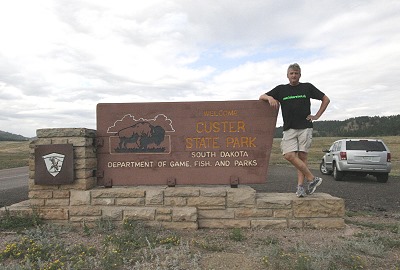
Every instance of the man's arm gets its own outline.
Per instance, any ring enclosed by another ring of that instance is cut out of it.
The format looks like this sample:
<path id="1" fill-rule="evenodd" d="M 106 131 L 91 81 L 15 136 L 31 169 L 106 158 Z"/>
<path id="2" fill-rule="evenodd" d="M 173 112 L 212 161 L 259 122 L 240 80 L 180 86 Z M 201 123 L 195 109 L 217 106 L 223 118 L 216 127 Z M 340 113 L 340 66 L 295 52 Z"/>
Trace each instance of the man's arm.
<path id="1" fill-rule="evenodd" d="M 320 107 L 318 111 L 315 115 L 309 115 L 307 118 L 307 120 L 311 121 L 318 120 L 325 111 L 328 106 L 330 102 L 330 100 L 325 94 L 324 97 L 323 96 L 322 101 Z"/>
<path id="2" fill-rule="evenodd" d="M 267 101 L 270 105 L 271 106 L 276 109 L 280 108 L 279 107 L 279 102 L 271 96 L 267 95 L 268 94 L 264 94 L 259 97 L 259 100 Z"/>

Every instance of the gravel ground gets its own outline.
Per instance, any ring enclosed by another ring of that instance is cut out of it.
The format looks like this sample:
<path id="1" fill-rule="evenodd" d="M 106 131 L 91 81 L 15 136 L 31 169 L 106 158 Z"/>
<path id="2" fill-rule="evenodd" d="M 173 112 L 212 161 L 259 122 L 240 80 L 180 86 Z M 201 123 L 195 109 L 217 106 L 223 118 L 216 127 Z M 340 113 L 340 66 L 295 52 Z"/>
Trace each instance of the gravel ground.
<path id="1" fill-rule="evenodd" d="M 351 211 L 370 211 L 387 213 L 400 212 L 400 177 L 391 176 L 386 184 L 377 182 L 375 177 L 371 176 L 364 177 L 348 176 L 342 181 L 335 181 L 331 175 L 322 175 L 318 170 L 312 170 L 313 174 L 323 178 L 322 184 L 318 187 L 316 192 L 323 192 L 344 199 L 346 210 Z M 250 185 L 259 192 L 295 192 L 297 181 L 296 171 L 293 167 L 285 166 L 270 166 L 269 169 L 266 184 Z"/>

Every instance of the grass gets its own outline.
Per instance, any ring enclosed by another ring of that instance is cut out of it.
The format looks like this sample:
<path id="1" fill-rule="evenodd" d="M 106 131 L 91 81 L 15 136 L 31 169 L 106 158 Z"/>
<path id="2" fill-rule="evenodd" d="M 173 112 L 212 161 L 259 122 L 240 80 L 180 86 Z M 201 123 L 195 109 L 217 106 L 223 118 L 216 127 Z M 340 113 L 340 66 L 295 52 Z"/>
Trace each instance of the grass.
<path id="1" fill-rule="evenodd" d="M 1 215 L 0 224 L 0 231 L 3 230 L 7 230 L 11 229 L 15 230 L 19 230 L 23 229 L 40 225 L 43 221 L 39 218 L 39 214 L 35 211 L 30 215 L 11 215 L 9 211 L 6 208 L 5 213 L 2 217 Z"/>
<path id="2" fill-rule="evenodd" d="M 0 169 L 14 168 L 28 165 L 29 153 L 29 142 L 25 141 L 21 142 L 16 142 L 0 141 Z M 335 140 L 341 139 L 338 137 L 314 137 L 312 146 L 309 155 L 309 164 L 312 169 L 319 169 L 320 162 L 324 154 L 322 150 L 330 147 Z M 400 176 L 400 136 L 386 136 L 378 138 L 382 139 L 389 148 L 392 154 L 392 168 L 391 175 Z M 288 165 L 287 161 L 283 159 L 280 148 L 280 138 L 274 138 L 271 154 L 270 164 L 283 165 Z"/>
<path id="3" fill-rule="evenodd" d="M 19 167 L 28 166 L 29 154 L 29 141 L 0 141 L 0 169 L 4 169 L 15 168 Z"/>
<path id="4" fill-rule="evenodd" d="M 395 233 L 399 233 L 400 235 L 400 223 L 393 224 L 379 223 L 361 222 L 359 221 L 347 220 L 346 223 L 349 224 L 357 225 L 359 227 L 363 227 L 372 228 L 376 230 L 385 231 L 387 230 L 392 232 Z M 400 241 L 399 243 L 399 248 L 400 246 Z"/>
<path id="5" fill-rule="evenodd" d="M 126 220 L 121 228 L 115 228 L 110 232 L 108 222 L 103 220 L 90 229 L 86 228 L 82 230 L 73 227 L 45 224 L 31 227 L 17 235 L 13 241 L 6 243 L 4 248 L 0 249 L 0 269 L 36 269 L 40 270 L 77 269 L 105 269 L 109 270 L 120 269 L 199 269 L 196 253 L 191 250 L 187 242 L 181 242 L 181 237 L 172 232 L 159 229 L 150 229 L 140 222 Z M 104 222 L 108 224 L 100 224 Z"/>
<path id="6" fill-rule="evenodd" d="M 11 230 L 17 232 L 6 242 L 0 242 L 0 269 L 10 270 L 15 269 L 59 270 L 70 269 L 105 269 L 109 270 L 126 269 L 229 269 L 215 266 L 210 258 L 219 258 L 221 265 L 226 266 L 227 260 L 224 256 L 233 253 L 238 262 L 250 257 L 251 264 L 240 269 L 288 269 L 299 270 L 322 269 L 400 269 L 400 261 L 397 255 L 400 251 L 400 232 L 385 224 L 383 220 L 377 219 L 365 226 L 364 222 L 356 223 L 348 223 L 357 228 L 353 235 L 347 235 L 330 230 L 321 236 L 318 230 L 305 231 L 301 230 L 254 230 L 248 229 L 185 231 L 176 231 L 150 227 L 135 220 L 125 220 L 121 227 L 112 226 L 109 220 L 100 220 L 92 226 L 73 227 L 66 225 L 38 224 L 33 214 L 31 225 L 22 230 Z M 18 224 L 20 220 L 8 215 L 8 222 Z M 9 225 L 5 228 L 0 223 L 0 230 L 10 231 Z"/>

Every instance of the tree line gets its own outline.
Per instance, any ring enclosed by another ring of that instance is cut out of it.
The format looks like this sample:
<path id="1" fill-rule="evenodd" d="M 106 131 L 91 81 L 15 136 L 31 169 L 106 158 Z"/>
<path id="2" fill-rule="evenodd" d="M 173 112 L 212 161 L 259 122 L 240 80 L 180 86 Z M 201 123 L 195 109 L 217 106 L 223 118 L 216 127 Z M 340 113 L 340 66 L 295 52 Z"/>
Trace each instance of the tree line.
<path id="1" fill-rule="evenodd" d="M 372 117 L 366 116 L 351 118 L 341 121 L 334 120 L 328 121 L 318 121 L 314 122 L 314 128 L 313 137 L 366 137 L 389 136 L 396 136 L 400 135 L 400 115 L 394 115 L 392 116 L 376 116 Z M 29 138 L 3 131 L 0 131 L 0 141 L 24 141 L 29 140 Z M 282 138 L 283 128 L 282 126 L 277 128 L 274 137 L 277 138 Z"/>
<path id="2" fill-rule="evenodd" d="M 332 121 L 317 121 L 313 123 L 314 127 L 313 136 L 316 137 L 366 137 L 389 136 L 396 136 L 400 135 L 400 115 L 395 115 L 391 116 L 376 116 L 372 117 L 366 116 L 351 118 L 341 121 L 334 120 Z M 277 138 L 282 138 L 283 127 L 277 127 L 274 137 Z"/>
<path id="3" fill-rule="evenodd" d="M 0 141 L 26 141 L 30 139 L 28 138 L 27 138 L 21 135 L 17 135 L 15 134 L 3 131 L 0 130 Z"/>

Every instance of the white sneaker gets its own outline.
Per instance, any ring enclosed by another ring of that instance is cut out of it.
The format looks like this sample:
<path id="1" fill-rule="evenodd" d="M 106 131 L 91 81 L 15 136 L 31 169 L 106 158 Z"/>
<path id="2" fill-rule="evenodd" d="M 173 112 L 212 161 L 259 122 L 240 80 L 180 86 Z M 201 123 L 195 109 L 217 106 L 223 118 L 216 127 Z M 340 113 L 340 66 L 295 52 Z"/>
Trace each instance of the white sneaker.
<path id="1" fill-rule="evenodd" d="M 308 185 L 307 194 L 310 195 L 314 193 L 316 189 L 322 182 L 322 178 L 316 177 L 315 177 L 313 181 Z"/>
<path id="2" fill-rule="evenodd" d="M 305 197 L 306 195 L 306 194 L 305 190 L 303 186 L 297 186 L 297 190 L 296 193 L 297 197 Z"/>

